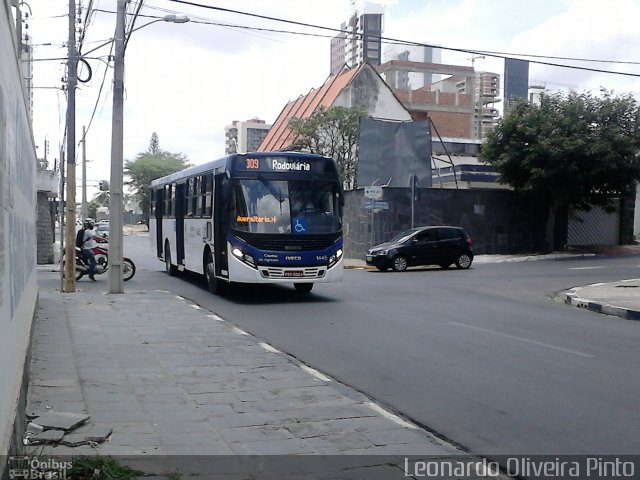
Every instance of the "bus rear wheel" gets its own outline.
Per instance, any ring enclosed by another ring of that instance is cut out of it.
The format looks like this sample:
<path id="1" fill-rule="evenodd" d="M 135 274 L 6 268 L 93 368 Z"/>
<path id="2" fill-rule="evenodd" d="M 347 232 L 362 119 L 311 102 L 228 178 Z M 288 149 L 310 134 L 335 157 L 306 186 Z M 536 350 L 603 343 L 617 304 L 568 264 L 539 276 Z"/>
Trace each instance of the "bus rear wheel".
<path id="1" fill-rule="evenodd" d="M 313 283 L 293 283 L 294 287 L 297 292 L 302 293 L 310 293 L 313 287 Z"/>
<path id="2" fill-rule="evenodd" d="M 165 262 L 165 268 L 167 273 L 171 276 L 175 276 L 177 273 L 177 266 L 171 264 L 171 254 L 170 247 L 168 241 L 167 243 L 166 241 L 164 250 Z"/>

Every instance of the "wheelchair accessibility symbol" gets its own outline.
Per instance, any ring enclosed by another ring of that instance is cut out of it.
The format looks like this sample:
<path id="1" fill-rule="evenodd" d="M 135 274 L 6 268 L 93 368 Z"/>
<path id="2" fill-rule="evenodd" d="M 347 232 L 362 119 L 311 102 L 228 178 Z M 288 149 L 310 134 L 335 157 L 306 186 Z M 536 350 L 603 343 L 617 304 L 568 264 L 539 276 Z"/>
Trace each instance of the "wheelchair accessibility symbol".
<path id="1" fill-rule="evenodd" d="M 302 234 L 307 232 L 307 222 L 306 218 L 302 217 L 295 217 L 297 218 L 293 218 L 294 222 L 293 228 L 293 232 L 298 234 Z"/>

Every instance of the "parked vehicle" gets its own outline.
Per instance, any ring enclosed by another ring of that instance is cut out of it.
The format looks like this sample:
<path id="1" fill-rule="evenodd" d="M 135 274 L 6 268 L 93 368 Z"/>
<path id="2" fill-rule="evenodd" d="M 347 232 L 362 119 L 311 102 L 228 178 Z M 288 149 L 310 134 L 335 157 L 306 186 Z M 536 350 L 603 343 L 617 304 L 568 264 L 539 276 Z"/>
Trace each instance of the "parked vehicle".
<path id="1" fill-rule="evenodd" d="M 367 265 L 374 266 L 381 271 L 385 271 L 391 268 L 395 271 L 405 271 L 409 266 L 436 265 L 446 269 L 454 263 L 458 269 L 467 269 L 471 266 L 473 259 L 472 241 L 469 236 L 462 228 L 453 226 L 428 226 L 411 229 L 403 232 L 387 242 L 373 247 L 367 252 L 366 259 Z"/>
<path id="2" fill-rule="evenodd" d="M 107 239 L 109 238 L 109 224 L 108 222 L 104 223 L 98 222 L 98 224 L 96 224 L 96 234 Z"/>

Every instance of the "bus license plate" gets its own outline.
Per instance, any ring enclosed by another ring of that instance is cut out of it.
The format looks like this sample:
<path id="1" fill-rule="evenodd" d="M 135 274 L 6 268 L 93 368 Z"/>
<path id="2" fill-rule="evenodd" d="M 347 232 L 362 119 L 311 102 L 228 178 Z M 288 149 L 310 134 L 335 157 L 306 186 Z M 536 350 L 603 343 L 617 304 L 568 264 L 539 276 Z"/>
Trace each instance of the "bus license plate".
<path id="1" fill-rule="evenodd" d="M 303 271 L 288 271 L 284 272 L 284 274 L 285 277 L 303 277 Z"/>

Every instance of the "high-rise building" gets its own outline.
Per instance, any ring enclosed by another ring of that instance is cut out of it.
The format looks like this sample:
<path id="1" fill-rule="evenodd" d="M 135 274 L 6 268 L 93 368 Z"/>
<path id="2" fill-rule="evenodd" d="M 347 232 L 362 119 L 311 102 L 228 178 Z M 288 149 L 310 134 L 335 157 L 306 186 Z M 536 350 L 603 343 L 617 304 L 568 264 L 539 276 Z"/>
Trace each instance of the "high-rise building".
<path id="1" fill-rule="evenodd" d="M 266 124 L 264 120 L 255 118 L 245 121 L 235 121 L 225 127 L 225 154 L 253 152 L 257 150 L 260 144 L 267 134 L 272 125 Z"/>
<path id="2" fill-rule="evenodd" d="M 529 62 L 525 60 L 509 58 L 506 58 L 504 65 L 504 115 L 507 114 L 510 104 L 513 100 L 519 98 L 526 101 L 528 99 L 529 87 Z"/>
<path id="3" fill-rule="evenodd" d="M 341 32 L 331 40 L 331 55 L 330 62 L 331 74 L 337 75 L 345 65 L 350 68 L 356 67 L 366 62 L 374 66 L 380 65 L 382 58 L 382 46 L 381 39 L 383 28 L 383 17 L 384 7 L 376 4 L 364 3 L 364 14 L 354 13 L 349 20 L 341 25 Z"/>

